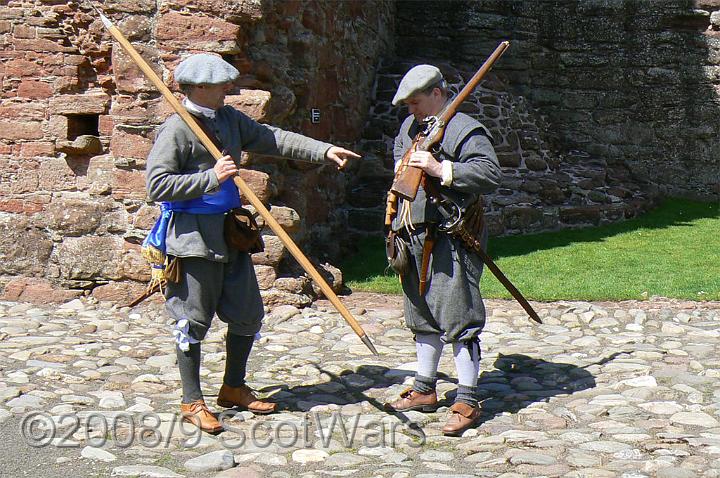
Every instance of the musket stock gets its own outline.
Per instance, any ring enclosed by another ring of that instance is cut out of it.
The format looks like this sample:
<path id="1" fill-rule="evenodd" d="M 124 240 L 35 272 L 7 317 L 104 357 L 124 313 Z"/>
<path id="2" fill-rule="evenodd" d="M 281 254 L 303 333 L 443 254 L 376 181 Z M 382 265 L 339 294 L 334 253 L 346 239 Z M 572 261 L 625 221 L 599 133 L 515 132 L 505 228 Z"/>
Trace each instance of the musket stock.
<path id="1" fill-rule="evenodd" d="M 409 165 L 410 156 L 416 151 L 423 137 L 419 135 L 413 141 L 413 145 L 404 154 L 401 163 L 396 173 L 390 192 L 395 194 L 398 197 L 408 201 L 414 201 L 422 178 L 423 171 L 419 168 Z"/>
<path id="2" fill-rule="evenodd" d="M 401 176 L 393 184 L 391 192 L 392 192 L 402 199 L 409 201 L 414 201 L 422 179 L 423 171 L 419 168 L 411 166 L 408 166 Z"/>

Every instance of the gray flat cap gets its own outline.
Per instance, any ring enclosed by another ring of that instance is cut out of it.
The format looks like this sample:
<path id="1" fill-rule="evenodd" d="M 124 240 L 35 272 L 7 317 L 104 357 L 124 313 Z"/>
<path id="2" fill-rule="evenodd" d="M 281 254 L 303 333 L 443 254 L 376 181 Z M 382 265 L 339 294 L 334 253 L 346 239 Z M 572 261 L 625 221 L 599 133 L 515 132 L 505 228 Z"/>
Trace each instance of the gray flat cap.
<path id="1" fill-rule="evenodd" d="M 443 80 L 443 76 L 438 68 L 432 65 L 422 64 L 414 67 L 409 70 L 402 79 L 395 95 L 392 101 L 392 105 L 396 105 L 416 93 L 425 89 L 433 84 Z"/>
<path id="2" fill-rule="evenodd" d="M 209 84 L 222 84 L 234 81 L 238 78 L 239 74 L 238 70 L 218 56 L 204 53 L 193 55 L 182 61 L 176 68 L 174 74 L 175 79 L 178 84 L 188 84 L 192 85 Z"/>

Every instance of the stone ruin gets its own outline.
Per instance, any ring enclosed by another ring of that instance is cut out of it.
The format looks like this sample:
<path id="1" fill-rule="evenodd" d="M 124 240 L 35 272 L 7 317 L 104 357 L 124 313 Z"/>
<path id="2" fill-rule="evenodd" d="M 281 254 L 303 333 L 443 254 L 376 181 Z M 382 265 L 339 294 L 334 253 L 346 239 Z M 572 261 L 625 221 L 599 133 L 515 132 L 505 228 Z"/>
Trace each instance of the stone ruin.
<path id="1" fill-rule="evenodd" d="M 0 7 L 0 277 L 5 299 L 48 301 L 90 293 L 97 299 L 124 303 L 142 291 L 150 270 L 139 254 L 140 244 L 159 213 L 159 207 L 146 201 L 144 166 L 157 126 L 172 112 L 160 95 L 105 30 L 97 15 L 87 4 L 54 0 L 11 0 Z M 171 72 L 183 56 L 197 51 L 217 52 L 241 71 L 240 87 L 227 101 L 257 120 L 346 146 L 354 138 L 368 107 L 375 62 L 381 50 L 388 48 L 390 4 L 382 1 L 369 10 L 360 2 L 331 3 L 308 1 L 279 2 L 248 0 L 226 2 L 215 0 L 112 0 L 101 3 L 105 12 L 169 86 L 173 86 Z M 302 164 L 253 155 L 243 157 L 243 178 L 337 289 L 341 286 L 341 273 L 326 262 L 340 250 L 333 238 L 340 227 L 335 206 L 344 202 L 343 178 L 333 167 Z M 315 295 L 308 279 L 298 272 L 278 238 L 265 229 L 266 251 L 253 257 L 265 303 L 308 304 Z M 320 122 L 311 122 L 311 108 L 320 111 Z"/>
<path id="2" fill-rule="evenodd" d="M 392 178 L 390 143 L 405 112 L 388 104 L 402 75 L 414 63 L 435 63 L 443 69 L 456 92 L 501 40 L 509 39 L 512 46 L 463 108 L 491 128 L 505 175 L 501 189 L 489 197 L 487 214 L 493 234 L 511 234 L 600 224 L 635 216 L 668 194 L 716 200 L 720 192 L 720 144 L 717 127 L 720 108 L 720 0 L 592 0 L 363 1 L 265 0 L 107 0 L 102 8 L 171 87 L 171 69 L 189 52 L 213 51 L 238 67 L 243 77 L 229 102 L 258 120 L 363 151 L 365 157 L 347 172 L 253 155 L 243 157 L 243 177 L 316 263 L 334 262 L 353 245 L 352 239 L 381 233 L 385 195 Z M 142 290 L 149 273 L 138 247 L 159 212 L 156 205 L 146 202 L 143 165 L 157 126 L 171 113 L 160 96 L 104 30 L 95 13 L 86 4 L 56 0 L 8 0 L 0 8 L 0 282 L 5 299 L 46 301 L 84 295 L 122 303 Z M 316 293 L 275 236 L 265 230 L 266 252 L 253 257 L 266 303 L 307 304 Z M 329 264 L 322 269 L 336 288 L 341 286 L 341 273 Z"/>
<path id="3" fill-rule="evenodd" d="M 376 236 L 382 228 L 385 192 L 392 179 L 392 140 L 408 111 L 389 104 L 403 74 L 416 63 L 435 63 L 447 75 L 454 91 L 459 90 L 503 39 L 512 44 L 463 108 L 491 129 L 505 179 L 495 194 L 488 195 L 487 217 L 493 234 L 512 234 L 597 225 L 636 216 L 667 195 L 718 201 L 720 197 L 720 136 L 717 129 L 720 116 L 720 0 L 555 1 L 542 3 L 534 0 L 431 2 L 409 0 L 397 3 L 395 19 L 395 55 L 383 58 L 373 90 L 373 102 L 360 144 L 367 157 L 348 187 L 350 230 L 358 237 Z"/>

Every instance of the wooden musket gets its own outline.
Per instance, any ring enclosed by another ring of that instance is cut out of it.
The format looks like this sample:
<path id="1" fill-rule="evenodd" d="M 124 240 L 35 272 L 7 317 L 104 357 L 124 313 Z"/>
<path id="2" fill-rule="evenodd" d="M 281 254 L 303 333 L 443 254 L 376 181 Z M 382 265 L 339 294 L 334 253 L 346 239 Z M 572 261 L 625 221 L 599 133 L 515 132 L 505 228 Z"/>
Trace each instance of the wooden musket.
<path id="1" fill-rule="evenodd" d="M 420 133 L 414 138 L 412 146 L 404 155 L 400 165 L 395 174 L 395 178 L 391 188 L 390 192 L 400 198 L 410 201 L 414 201 L 422 179 L 422 169 L 407 164 L 413 151 L 429 151 L 434 146 L 442 141 L 446 126 L 456 113 L 459 107 L 474 90 L 499 57 L 503 54 L 509 46 L 509 41 L 502 41 L 492 54 L 458 94 L 438 115 L 434 121 L 429 126 L 429 130 Z"/>

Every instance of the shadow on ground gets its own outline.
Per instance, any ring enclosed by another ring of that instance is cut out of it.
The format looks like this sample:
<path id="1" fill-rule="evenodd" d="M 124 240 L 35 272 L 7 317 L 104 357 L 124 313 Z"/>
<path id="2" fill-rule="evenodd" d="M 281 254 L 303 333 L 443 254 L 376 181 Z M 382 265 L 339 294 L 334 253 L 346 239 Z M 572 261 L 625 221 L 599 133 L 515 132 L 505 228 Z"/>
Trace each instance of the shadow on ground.
<path id="1" fill-rule="evenodd" d="M 478 394 L 481 401 L 482 415 L 478 425 L 505 413 L 516 413 L 534 403 L 547 401 L 552 397 L 571 394 L 583 390 L 594 388 L 596 384 L 594 376 L 583 367 L 579 367 L 571 364 L 550 362 L 520 354 L 500 355 L 494 363 L 495 369 L 481 372 L 478 383 Z M 605 360 L 612 360 L 614 355 Z"/>
<path id="2" fill-rule="evenodd" d="M 482 416 L 477 426 L 507 412 L 514 413 L 535 403 L 547 401 L 552 397 L 570 394 L 595 387 L 595 377 L 586 369 L 593 365 L 601 365 L 609 362 L 625 352 L 616 352 L 601 360 L 581 367 L 572 364 L 551 362 L 521 354 L 499 355 L 493 365 L 494 369 L 481 372 L 478 383 L 478 392 L 481 402 Z M 265 392 L 277 391 L 273 397 L 285 411 L 304 412 L 314 406 L 331 404 L 345 405 L 367 401 L 379 411 L 384 411 L 383 402 L 365 393 L 370 389 L 377 390 L 403 383 L 408 376 L 413 376 L 414 372 L 389 368 L 377 365 L 362 365 L 355 370 L 344 370 L 338 374 L 316 367 L 320 372 L 330 377 L 331 381 L 320 384 L 297 386 L 280 385 L 259 390 Z M 440 398 L 440 406 L 450 406 L 456 397 L 453 389 Z M 440 372 L 438 379 L 457 384 L 456 379 Z M 410 420 L 404 413 L 394 413 L 403 423 L 411 424 Z"/>

